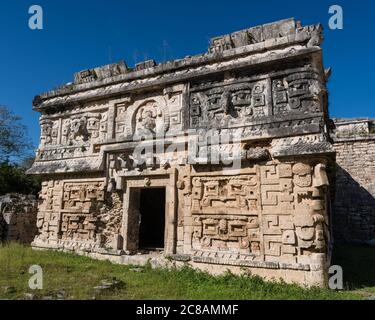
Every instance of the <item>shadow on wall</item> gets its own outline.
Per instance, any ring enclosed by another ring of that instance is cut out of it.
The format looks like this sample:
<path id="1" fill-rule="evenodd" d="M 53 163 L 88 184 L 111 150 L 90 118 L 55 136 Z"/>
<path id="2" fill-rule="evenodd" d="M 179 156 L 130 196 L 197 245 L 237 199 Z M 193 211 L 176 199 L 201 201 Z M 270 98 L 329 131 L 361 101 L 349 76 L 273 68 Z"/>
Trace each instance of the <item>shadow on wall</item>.
<path id="1" fill-rule="evenodd" d="M 0 243 L 4 241 L 6 237 L 6 224 L 4 219 L 0 211 Z"/>
<path id="2" fill-rule="evenodd" d="M 352 245 L 338 245 L 334 247 L 332 259 L 332 265 L 340 265 L 343 270 L 343 276 L 345 289 L 349 289 L 351 290 L 375 286 L 375 247 Z"/>
<path id="3" fill-rule="evenodd" d="M 363 243 L 375 239 L 375 200 L 374 195 L 364 188 L 344 169 L 338 165 L 336 167 L 336 178 L 335 199 L 333 205 L 333 236 L 335 242 L 344 243 Z M 372 186 L 371 184 L 368 188 L 371 192 L 375 193 L 375 180 Z"/>

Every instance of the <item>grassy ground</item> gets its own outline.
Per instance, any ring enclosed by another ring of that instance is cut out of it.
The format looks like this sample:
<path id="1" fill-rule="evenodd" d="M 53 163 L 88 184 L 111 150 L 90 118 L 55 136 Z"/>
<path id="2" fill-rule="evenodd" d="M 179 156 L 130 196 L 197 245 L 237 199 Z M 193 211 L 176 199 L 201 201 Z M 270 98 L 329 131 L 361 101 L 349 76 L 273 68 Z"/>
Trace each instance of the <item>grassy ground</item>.
<path id="1" fill-rule="evenodd" d="M 152 269 L 146 266 L 142 268 L 112 264 L 104 261 L 97 261 L 84 257 L 66 253 L 47 251 L 36 251 L 18 244 L 11 244 L 0 247 L 0 299 L 23 299 L 27 296 L 36 299 L 185 299 L 361 299 L 375 294 L 375 249 L 359 247 L 341 247 L 335 250 L 334 262 L 343 266 L 347 289 L 340 292 L 319 288 L 305 289 L 295 285 L 265 282 L 258 277 L 236 276 L 228 274 L 219 277 L 215 277 L 188 268 L 177 270 Z M 32 290 L 27 287 L 30 276 L 28 272 L 29 266 L 35 264 L 42 266 L 44 274 L 44 290 Z M 93 289 L 100 285 L 102 280 L 118 281 L 118 286 L 105 290 Z"/>

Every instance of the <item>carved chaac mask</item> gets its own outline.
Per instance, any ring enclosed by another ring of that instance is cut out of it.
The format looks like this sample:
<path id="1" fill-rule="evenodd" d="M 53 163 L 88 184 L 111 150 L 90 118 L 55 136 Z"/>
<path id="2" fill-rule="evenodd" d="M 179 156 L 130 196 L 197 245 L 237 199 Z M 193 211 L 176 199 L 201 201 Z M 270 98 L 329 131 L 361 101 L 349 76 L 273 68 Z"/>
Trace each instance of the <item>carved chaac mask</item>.
<path id="1" fill-rule="evenodd" d="M 87 125 L 87 121 L 85 117 L 80 117 L 82 118 L 73 119 L 71 122 L 70 127 L 70 131 L 71 139 L 74 140 L 80 137 L 84 140 L 87 140 L 88 138 Z"/>
<path id="2" fill-rule="evenodd" d="M 294 183 L 299 187 L 307 187 L 311 186 L 312 180 L 311 172 L 312 170 L 310 166 L 310 165 L 302 163 L 298 163 L 294 165 L 292 170 L 294 175 Z"/>

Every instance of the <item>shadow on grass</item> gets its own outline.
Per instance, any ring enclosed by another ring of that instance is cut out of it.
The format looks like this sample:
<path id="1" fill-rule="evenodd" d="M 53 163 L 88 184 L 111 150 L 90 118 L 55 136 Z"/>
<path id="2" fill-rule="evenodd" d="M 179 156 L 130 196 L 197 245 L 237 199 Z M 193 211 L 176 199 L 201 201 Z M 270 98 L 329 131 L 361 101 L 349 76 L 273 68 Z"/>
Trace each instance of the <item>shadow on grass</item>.
<path id="1" fill-rule="evenodd" d="M 375 247 L 355 245 L 336 245 L 333 250 L 332 265 L 340 265 L 343 269 L 344 284 L 346 289 L 359 289 L 367 287 L 375 287 Z"/>

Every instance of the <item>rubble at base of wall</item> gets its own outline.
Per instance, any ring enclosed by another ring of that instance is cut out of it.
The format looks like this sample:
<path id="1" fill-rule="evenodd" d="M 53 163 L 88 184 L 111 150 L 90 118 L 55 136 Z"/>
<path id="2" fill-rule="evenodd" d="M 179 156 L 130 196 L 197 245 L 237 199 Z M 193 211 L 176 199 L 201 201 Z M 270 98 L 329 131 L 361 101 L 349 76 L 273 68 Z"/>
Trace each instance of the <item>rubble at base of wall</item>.
<path id="1" fill-rule="evenodd" d="M 11 241 L 18 241 L 27 244 L 31 243 L 37 231 L 36 223 L 37 211 L 37 201 L 35 196 L 31 195 L 12 194 L 14 193 L 0 196 L 0 241 L 6 242 Z"/>

